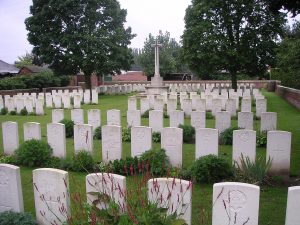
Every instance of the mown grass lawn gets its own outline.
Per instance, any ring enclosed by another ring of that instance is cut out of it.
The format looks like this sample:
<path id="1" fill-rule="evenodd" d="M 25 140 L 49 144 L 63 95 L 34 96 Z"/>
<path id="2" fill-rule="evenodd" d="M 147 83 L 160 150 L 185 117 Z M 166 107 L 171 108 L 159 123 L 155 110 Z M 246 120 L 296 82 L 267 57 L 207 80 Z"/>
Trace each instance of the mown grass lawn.
<path id="1" fill-rule="evenodd" d="M 296 177 L 300 177 L 300 112 L 286 101 L 272 93 L 263 92 L 268 100 L 268 111 L 278 113 L 278 130 L 283 130 L 292 132 L 292 147 L 291 176 Z M 277 186 L 275 187 L 261 187 L 260 208 L 260 225 L 284 225 L 287 193 L 287 187 L 283 186 Z M 195 184 L 193 187 L 193 198 L 192 202 L 193 216 L 193 224 L 211 224 L 212 190 L 212 184 Z M 85 112 L 85 120 L 87 123 L 87 109 L 96 108 L 101 109 L 101 116 L 102 124 L 106 124 L 106 110 L 111 109 L 121 109 L 122 126 L 126 126 L 127 95 L 119 96 L 99 96 L 99 105 L 82 105 Z M 46 125 L 51 122 L 51 109 L 46 109 L 46 116 L 0 116 L 0 122 L 9 121 L 14 121 L 18 122 L 20 143 L 23 143 L 23 123 L 28 122 L 37 122 L 41 123 L 42 131 L 42 138 L 46 140 Z M 29 168 L 21 167 L 21 174 L 25 211 L 35 213 L 33 196 L 32 177 L 32 170 L 35 168 Z M 84 197 L 85 189 L 85 179 L 86 173 L 78 173 L 70 172 L 70 192 L 79 191 Z M 195 144 L 183 144 L 183 167 L 187 167 L 193 162 L 195 153 Z M 101 141 L 94 139 L 94 149 L 93 156 L 96 161 L 101 161 Z M 218 153 L 230 161 L 232 153 L 231 146 L 220 146 Z M 67 139 L 67 157 L 71 158 L 74 151 L 73 139 Z M 122 157 L 130 156 L 130 143 L 123 143 L 123 150 Z M 265 157 L 265 148 L 257 148 L 257 155 Z M 214 127 L 214 120 L 206 120 L 206 127 Z M 130 177 L 127 181 L 128 185 L 134 185 L 134 178 Z M 70 118 L 70 110 L 65 110 L 65 118 Z M 142 119 L 142 125 L 148 125 L 148 119 Z M 164 125 L 168 127 L 169 119 L 164 119 Z M 255 121 L 255 127 L 259 130 L 259 121 Z M 159 148 L 161 144 L 153 144 L 153 148 Z M 234 119 L 231 124 L 234 126 L 238 123 Z M 1 148 L 0 153 L 3 152 L 1 138 L 0 143 Z M 185 123 L 189 124 L 190 120 L 186 118 Z M 2 137 L 2 131 L 0 127 L 0 134 Z"/>

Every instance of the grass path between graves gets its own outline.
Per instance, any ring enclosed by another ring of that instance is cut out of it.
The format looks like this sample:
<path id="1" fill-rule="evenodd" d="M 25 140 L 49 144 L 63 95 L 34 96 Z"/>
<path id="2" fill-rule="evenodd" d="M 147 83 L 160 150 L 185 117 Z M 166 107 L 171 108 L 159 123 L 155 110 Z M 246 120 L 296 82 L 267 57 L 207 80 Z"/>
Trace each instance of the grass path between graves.
<path id="1" fill-rule="evenodd" d="M 264 92 L 264 94 L 268 100 L 268 111 L 278 113 L 278 130 L 283 130 L 292 132 L 292 147 L 291 170 L 291 176 L 300 176 L 300 113 L 297 109 L 281 98 L 272 93 Z M 275 187 L 261 187 L 259 225 L 284 225 L 287 193 L 287 187 L 281 186 Z M 193 189 L 192 208 L 193 224 L 211 224 L 212 202 L 212 184 L 194 184 Z M 102 124 L 106 124 L 106 110 L 111 109 L 120 109 L 121 113 L 122 125 L 126 127 L 127 95 L 119 96 L 99 96 L 99 105 L 82 105 L 85 110 L 85 120 L 87 123 L 87 109 L 97 108 L 102 110 L 101 114 Z M 47 108 L 45 116 L 0 116 L 0 122 L 9 121 L 14 121 L 18 122 L 20 143 L 23 143 L 23 123 L 28 122 L 37 122 L 41 123 L 42 131 L 42 138 L 46 141 L 46 125 L 51 122 L 51 110 Z M 21 167 L 21 174 L 25 211 L 35 214 L 33 193 L 32 180 L 32 168 Z M 69 175 L 71 193 L 80 192 L 82 196 L 85 196 L 85 179 L 86 173 L 80 173 L 70 172 Z M 195 144 L 183 144 L 183 166 L 187 167 L 194 161 L 195 148 Z M 94 141 L 94 150 L 93 154 L 96 161 L 101 161 L 101 141 Z M 220 146 L 220 155 L 231 161 L 231 157 L 232 153 L 231 146 Z M 67 158 L 72 157 L 74 146 L 72 139 L 67 139 Z M 130 143 L 123 143 L 123 152 L 122 157 L 130 156 Z M 258 148 L 256 154 L 265 158 L 265 148 Z M 129 177 L 126 183 L 130 186 L 135 185 L 133 177 Z M 214 127 L 214 120 L 206 120 L 207 127 Z M 65 110 L 65 117 L 70 119 L 70 110 Z M 148 119 L 142 119 L 142 125 L 148 125 Z M 164 126 L 168 126 L 169 120 L 164 118 Z M 2 137 L 0 143 L 0 153 L 3 153 L 2 144 Z M 255 127 L 259 129 L 259 121 L 255 121 Z M 153 144 L 153 148 L 159 148 L 161 144 Z M 236 125 L 237 121 L 233 119 L 232 126 Z M 185 123 L 189 124 L 190 120 L 186 118 Z M 2 136 L 2 130 L 0 127 L 0 136 Z"/>

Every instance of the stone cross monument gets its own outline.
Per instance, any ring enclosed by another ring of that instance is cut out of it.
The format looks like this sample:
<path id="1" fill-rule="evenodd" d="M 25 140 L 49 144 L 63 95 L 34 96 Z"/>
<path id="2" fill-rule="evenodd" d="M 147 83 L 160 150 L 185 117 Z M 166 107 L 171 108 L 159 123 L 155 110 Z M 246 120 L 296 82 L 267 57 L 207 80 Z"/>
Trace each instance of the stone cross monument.
<path id="1" fill-rule="evenodd" d="M 157 42 L 159 41 L 156 38 L 155 44 L 154 44 L 151 46 L 155 48 L 155 70 L 154 77 L 151 78 L 151 85 L 146 87 L 146 90 L 147 94 L 155 94 L 157 95 L 162 94 L 166 92 L 168 92 L 168 87 L 164 86 L 162 77 L 160 77 L 159 66 L 159 48 L 163 46 Z"/>

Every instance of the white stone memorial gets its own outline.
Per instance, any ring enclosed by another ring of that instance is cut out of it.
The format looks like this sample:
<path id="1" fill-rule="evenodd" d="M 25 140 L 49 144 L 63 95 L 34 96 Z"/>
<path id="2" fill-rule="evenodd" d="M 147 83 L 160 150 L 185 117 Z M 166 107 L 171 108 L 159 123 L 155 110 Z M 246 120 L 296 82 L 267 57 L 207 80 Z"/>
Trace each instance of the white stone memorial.
<path id="1" fill-rule="evenodd" d="M 83 109 L 72 109 L 71 112 L 71 119 L 74 123 L 75 124 L 84 124 L 84 113 Z"/>
<path id="2" fill-rule="evenodd" d="M 65 125 L 60 123 L 51 123 L 47 124 L 47 141 L 50 146 L 53 150 L 53 156 L 59 157 L 62 158 L 66 158 L 66 136 Z"/>
<path id="3" fill-rule="evenodd" d="M 191 115 L 191 126 L 192 126 L 196 129 L 201 128 L 205 128 L 206 126 L 206 112 L 204 111 L 193 111 Z"/>
<path id="4" fill-rule="evenodd" d="M 127 127 L 141 126 L 141 114 L 140 110 L 128 110 L 127 113 Z"/>
<path id="5" fill-rule="evenodd" d="M 285 225 L 293 225 L 300 224 L 300 215 L 299 211 L 300 205 L 300 186 L 295 186 L 293 187 L 289 187 L 288 190 L 288 195 L 286 212 L 286 216 Z"/>
<path id="6" fill-rule="evenodd" d="M 74 127 L 74 145 L 75 153 L 77 153 L 82 150 L 92 153 L 93 149 L 93 126 L 88 124 L 75 124 Z"/>
<path id="7" fill-rule="evenodd" d="M 238 115 L 238 127 L 241 128 L 249 130 L 253 130 L 253 113 L 251 112 L 239 112 Z"/>
<path id="8" fill-rule="evenodd" d="M 150 110 L 149 113 L 149 127 L 151 127 L 153 131 L 154 132 L 161 132 L 161 131 L 163 127 L 163 111 L 159 110 Z"/>
<path id="9" fill-rule="evenodd" d="M 152 128 L 143 126 L 137 126 L 131 128 L 131 155 L 132 157 L 139 156 L 144 153 L 144 152 L 152 149 Z"/>
<path id="10" fill-rule="evenodd" d="M 148 98 L 141 98 L 140 102 L 140 106 L 141 114 L 143 114 L 150 109 L 150 103 Z"/>
<path id="11" fill-rule="evenodd" d="M 52 109 L 52 123 L 58 123 L 62 120 L 64 119 L 64 109 Z"/>
<path id="12" fill-rule="evenodd" d="M 121 159 L 122 153 L 122 130 L 121 126 L 111 125 L 104 125 L 106 126 L 102 126 L 102 161 L 106 163 L 107 163 L 116 159 Z"/>
<path id="13" fill-rule="evenodd" d="M 101 111 L 98 109 L 89 109 L 88 112 L 88 124 L 93 126 L 93 130 L 94 132 L 96 128 L 100 126 L 101 126 Z"/>
<path id="14" fill-rule="evenodd" d="M 256 102 L 256 116 L 260 118 L 261 117 L 261 113 L 266 112 L 267 110 L 267 100 L 265 99 L 257 99 Z"/>
<path id="15" fill-rule="evenodd" d="M 244 130 L 234 130 L 233 133 L 233 140 L 232 149 L 233 147 L 232 158 L 233 164 L 236 163 L 241 166 L 241 161 L 242 157 L 245 161 L 248 157 L 250 161 L 254 163 L 256 159 L 256 131 L 242 129 Z"/>
<path id="16" fill-rule="evenodd" d="M 24 141 L 27 141 L 32 139 L 41 140 L 41 127 L 40 123 L 32 122 L 28 122 L 23 124 L 24 137 Z"/>
<path id="17" fill-rule="evenodd" d="M 276 130 L 277 128 L 277 113 L 273 112 L 262 112 L 261 115 L 261 125 L 260 130 L 263 131 L 267 131 Z"/>
<path id="18" fill-rule="evenodd" d="M 121 114 L 120 110 L 114 109 L 110 110 L 107 110 L 107 125 L 114 125 L 121 126 Z"/>
<path id="19" fill-rule="evenodd" d="M 219 134 L 221 134 L 225 129 L 226 131 L 226 129 L 231 127 L 231 116 L 229 112 L 227 112 L 221 111 L 223 112 L 218 112 L 216 113 L 215 128 L 219 130 Z"/>
<path id="20" fill-rule="evenodd" d="M 169 119 L 170 123 L 170 127 L 177 127 L 181 124 L 182 125 L 184 125 L 184 112 L 180 110 L 173 110 L 175 111 L 171 111 L 169 116 L 170 120 Z"/>
<path id="21" fill-rule="evenodd" d="M 217 155 L 218 157 L 218 131 L 217 129 L 205 128 L 198 128 L 200 129 L 196 129 L 196 145 L 195 158 L 197 159 L 200 157 L 212 154 L 213 155 Z"/>
<path id="22" fill-rule="evenodd" d="M 14 152 L 19 146 L 19 138 L 18 129 L 18 125 L 16 122 L 8 121 L 7 121 L 2 123 L 2 128 L 3 146 L 4 154 L 10 155 L 14 154 Z"/>

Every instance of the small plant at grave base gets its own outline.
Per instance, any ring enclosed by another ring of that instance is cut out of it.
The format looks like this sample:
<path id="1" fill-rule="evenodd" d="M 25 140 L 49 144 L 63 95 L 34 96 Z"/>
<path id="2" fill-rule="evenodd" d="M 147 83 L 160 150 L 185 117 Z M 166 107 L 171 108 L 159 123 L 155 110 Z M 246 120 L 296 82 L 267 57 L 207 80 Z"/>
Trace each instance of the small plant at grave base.
<path id="1" fill-rule="evenodd" d="M 65 125 L 66 137 L 67 138 L 72 138 L 74 134 L 74 122 L 71 120 L 67 119 L 64 119 L 59 122 Z"/>
<path id="2" fill-rule="evenodd" d="M 231 127 L 223 131 L 220 135 L 221 144 L 226 145 L 232 145 L 233 137 L 233 132 L 234 130 L 238 130 L 241 128 L 235 127 Z"/>
<path id="3" fill-rule="evenodd" d="M 27 166 L 32 167 L 45 166 L 50 159 L 52 155 L 52 149 L 47 142 L 39 140 L 32 139 L 27 141 L 26 141 L 20 145 L 18 149 L 15 152 L 16 163 L 19 165 Z"/>
<path id="4" fill-rule="evenodd" d="M 2 115 L 6 115 L 8 112 L 8 110 L 5 106 L 3 109 L 2 107 L 0 114 Z"/>
<path id="5" fill-rule="evenodd" d="M 258 184 L 256 185 L 265 184 L 270 184 L 269 179 L 270 181 L 270 177 L 268 175 L 268 173 L 270 169 L 272 164 L 272 160 L 269 158 L 266 163 L 265 158 L 261 157 L 257 158 L 254 162 L 249 159 L 249 157 L 245 157 L 242 155 L 240 159 L 240 165 L 236 162 L 234 162 L 235 170 L 235 179 L 240 182 L 244 182 Z"/>
<path id="6" fill-rule="evenodd" d="M 258 120 L 256 121 L 260 120 L 260 117 L 259 117 L 255 115 L 254 116 L 254 120 Z"/>
<path id="7" fill-rule="evenodd" d="M 256 136 L 256 146 L 259 147 L 266 147 L 267 143 L 267 132 L 265 131 L 257 131 Z"/>
<path id="8" fill-rule="evenodd" d="M 28 114 L 31 116 L 35 116 L 38 115 L 34 112 L 32 112 Z"/>
<path id="9" fill-rule="evenodd" d="M 25 116 L 28 115 L 28 112 L 26 108 L 22 108 L 24 109 L 21 109 L 20 114 L 21 116 Z"/>
<path id="10" fill-rule="evenodd" d="M 12 115 L 17 115 L 16 111 L 10 111 L 9 114 Z"/>
<path id="11" fill-rule="evenodd" d="M 152 149 L 143 153 L 140 158 L 140 159 L 145 165 L 149 164 L 150 168 L 150 173 L 155 176 L 162 176 L 166 174 L 170 167 L 170 165 L 168 157 L 164 149 L 156 150 Z"/>
<path id="12" fill-rule="evenodd" d="M 0 214 L 0 225 L 38 225 L 36 221 L 33 216 L 29 213 L 21 213 L 10 211 L 6 211 L 1 213 Z"/>
<path id="13" fill-rule="evenodd" d="M 78 172 L 92 171 L 94 168 L 95 164 L 93 158 L 90 153 L 84 150 L 81 150 L 73 156 L 72 165 L 71 167 L 73 171 Z"/>
<path id="14" fill-rule="evenodd" d="M 149 110 L 148 110 L 144 112 L 141 116 L 143 118 L 149 118 Z"/>
<path id="15" fill-rule="evenodd" d="M 233 169 L 230 163 L 228 162 L 224 159 L 220 157 L 213 155 L 208 155 L 206 156 L 200 157 L 200 158 L 193 162 L 189 169 L 191 172 L 193 180 L 200 183 L 211 183 L 220 182 L 224 180 L 232 177 L 233 173 Z"/>
<path id="16" fill-rule="evenodd" d="M 10 164 L 14 164 L 16 163 L 15 156 L 13 155 L 0 155 L 0 163 Z"/>
<path id="17" fill-rule="evenodd" d="M 152 135 L 152 141 L 155 143 L 159 143 L 161 140 L 161 133 L 159 132 L 153 132 Z"/>
<path id="18" fill-rule="evenodd" d="M 52 156 L 51 156 L 49 160 L 46 162 L 44 166 L 48 168 L 64 169 L 62 165 L 62 161 L 65 160 L 58 157 Z"/>
<path id="19" fill-rule="evenodd" d="M 102 138 L 102 133 L 101 126 L 99 126 L 95 129 L 94 133 L 93 138 L 95 140 L 101 140 Z"/>
<path id="20" fill-rule="evenodd" d="M 142 172 L 141 169 L 142 162 L 137 159 L 139 158 L 135 157 L 127 157 L 126 159 L 114 160 L 114 161 L 109 163 L 108 165 L 103 168 L 103 169 L 107 170 L 104 172 L 111 172 L 111 171 L 116 174 L 124 175 L 129 176 L 135 175 Z"/>
<path id="21" fill-rule="evenodd" d="M 190 143 L 194 141 L 195 137 L 195 128 L 193 126 L 189 125 L 185 125 L 179 124 L 181 125 L 177 126 L 183 130 L 183 142 L 188 143 Z"/>
<path id="22" fill-rule="evenodd" d="M 125 142 L 130 142 L 131 140 L 131 129 L 129 126 L 128 128 L 124 127 L 123 129 L 122 127 L 122 141 Z"/>
<path id="23" fill-rule="evenodd" d="M 163 118 L 169 118 L 169 116 L 165 110 L 163 113 Z"/>
<path id="24" fill-rule="evenodd" d="M 214 118 L 212 114 L 212 112 L 206 111 L 206 119 L 213 119 Z"/>

